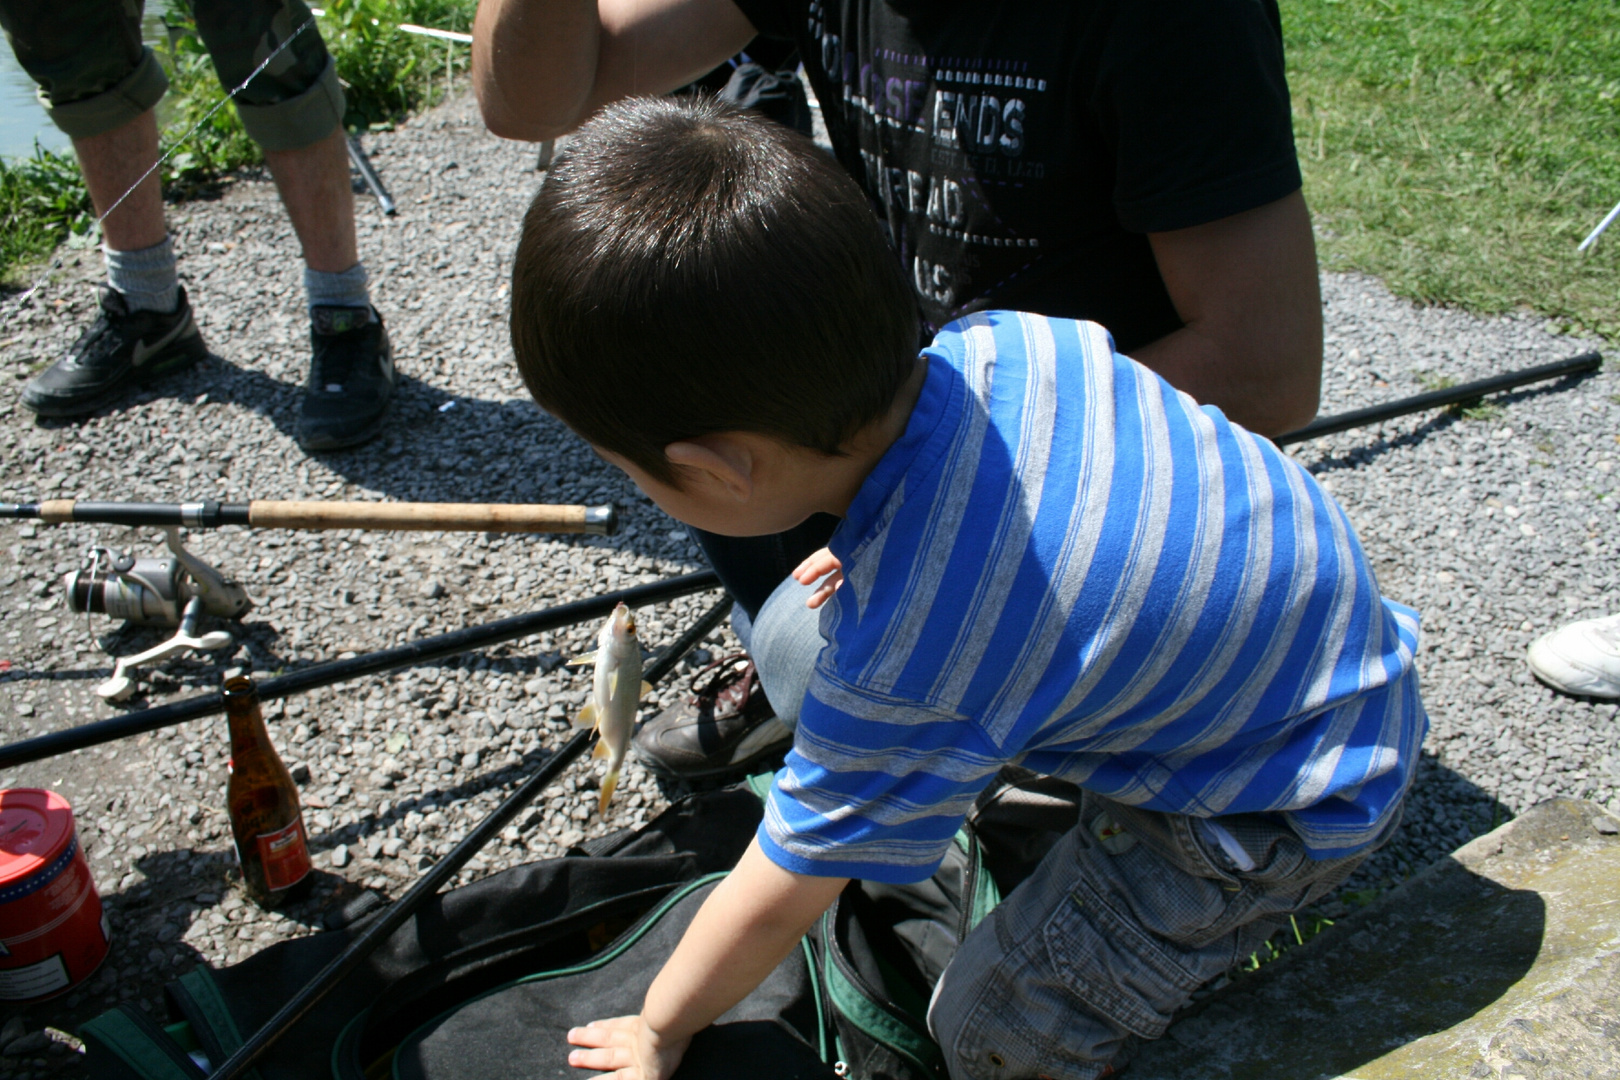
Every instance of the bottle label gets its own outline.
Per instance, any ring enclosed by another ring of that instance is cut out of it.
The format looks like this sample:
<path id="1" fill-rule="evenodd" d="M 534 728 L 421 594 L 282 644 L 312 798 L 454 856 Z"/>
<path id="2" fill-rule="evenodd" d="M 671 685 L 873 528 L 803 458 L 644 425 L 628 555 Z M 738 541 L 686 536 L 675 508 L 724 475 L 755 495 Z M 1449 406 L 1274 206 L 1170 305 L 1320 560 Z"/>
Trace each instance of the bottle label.
<path id="1" fill-rule="evenodd" d="M 273 892 L 288 888 L 302 880 L 312 870 L 301 814 L 285 828 L 272 833 L 260 834 L 255 838 L 265 878 L 265 888 Z"/>

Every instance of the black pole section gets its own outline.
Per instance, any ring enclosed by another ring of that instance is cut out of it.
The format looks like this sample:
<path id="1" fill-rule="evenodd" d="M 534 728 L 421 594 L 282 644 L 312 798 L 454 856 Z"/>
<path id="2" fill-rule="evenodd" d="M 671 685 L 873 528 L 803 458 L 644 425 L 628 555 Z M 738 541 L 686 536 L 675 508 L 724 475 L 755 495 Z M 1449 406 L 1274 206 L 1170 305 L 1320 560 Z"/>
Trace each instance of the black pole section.
<path id="1" fill-rule="evenodd" d="M 594 742 L 594 731 L 578 731 L 526 781 L 408 890 L 352 941 L 212 1074 L 208 1080 L 234 1080 L 252 1068 L 271 1046 L 326 996 L 341 980 L 433 897 L 475 854 Z M 731 607 L 730 596 L 725 596 L 663 652 L 645 674 L 647 682 L 656 683 L 711 630 L 725 618 Z"/>
<path id="2" fill-rule="evenodd" d="M 1278 436 L 1273 441 L 1279 446 L 1284 446 L 1418 412 L 1466 402 L 1494 393 L 1549 379 L 1595 371 L 1601 367 L 1601 354 L 1593 351 L 1555 362 L 1401 399 L 1381 405 L 1321 418 L 1301 429 Z"/>
<path id="3" fill-rule="evenodd" d="M 396 207 L 394 201 L 385 188 L 380 177 L 356 138 L 350 137 L 347 141 L 350 159 L 377 200 L 385 216 L 396 216 Z"/>
<path id="4" fill-rule="evenodd" d="M 186 503 L 137 503 L 72 500 L 72 521 L 76 523 L 90 523 L 132 526 L 214 528 L 226 525 L 249 525 L 249 503 L 223 503 L 211 500 Z M 0 518 L 37 519 L 43 514 L 40 503 L 20 504 L 0 504 Z"/>
<path id="5" fill-rule="evenodd" d="M 319 664 L 264 681 L 257 689 L 263 702 L 401 667 L 422 663 L 604 616 L 620 601 L 632 607 L 642 607 L 719 587 L 717 575 L 706 570 L 512 617 L 348 659 Z M 223 695 L 215 692 L 0 746 L 0 770 L 223 712 Z"/>

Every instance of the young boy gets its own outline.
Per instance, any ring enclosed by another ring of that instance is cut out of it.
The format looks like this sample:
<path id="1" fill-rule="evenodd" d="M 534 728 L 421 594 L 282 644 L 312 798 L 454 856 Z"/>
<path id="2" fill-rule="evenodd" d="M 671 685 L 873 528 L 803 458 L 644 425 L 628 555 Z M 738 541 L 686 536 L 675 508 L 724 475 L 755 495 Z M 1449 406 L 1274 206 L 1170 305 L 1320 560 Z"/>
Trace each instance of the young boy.
<path id="1" fill-rule="evenodd" d="M 828 549 L 807 561 L 762 610 L 751 645 L 773 704 L 798 726 L 754 845 L 710 896 L 635 1015 L 573 1030 L 572 1065 L 654 1080 L 670 1076 L 693 1035 L 737 1002 L 779 963 L 850 878 L 909 883 L 931 875 L 975 798 L 1007 763 L 1071 779 L 1085 790 L 1080 823 L 963 943 L 936 989 L 928 1020 L 956 1078 L 1096 1078 L 1116 1068 L 1130 1037 L 1156 1038 L 1195 989 L 1255 949 L 1285 914 L 1325 894 L 1394 829 L 1426 726 L 1413 671 L 1416 613 L 1382 599 L 1345 515 L 1291 459 L 1119 354 L 1100 326 L 1018 313 L 984 312 L 948 325 L 920 355 L 911 292 L 864 197 L 833 161 L 795 134 L 712 102 L 644 99 L 609 106 L 576 135 L 527 213 L 514 267 L 512 332 L 520 368 L 533 395 L 679 521 L 729 536 L 777 534 L 822 511 L 843 519 Z"/>

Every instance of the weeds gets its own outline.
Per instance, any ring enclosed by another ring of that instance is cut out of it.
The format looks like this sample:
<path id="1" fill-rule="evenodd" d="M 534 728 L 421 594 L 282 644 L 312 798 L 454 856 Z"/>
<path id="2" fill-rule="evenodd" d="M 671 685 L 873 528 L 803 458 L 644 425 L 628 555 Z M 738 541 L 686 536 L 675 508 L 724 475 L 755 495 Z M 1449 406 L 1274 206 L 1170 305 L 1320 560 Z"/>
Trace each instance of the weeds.
<path id="1" fill-rule="evenodd" d="M 0 159 L 0 266 L 8 267 L 43 256 L 64 240 L 77 237 L 88 243 L 93 235 L 94 217 L 75 159 L 36 147 L 32 156 L 13 163 Z"/>
<path id="2" fill-rule="evenodd" d="M 1295 948 L 1301 947 L 1336 923 L 1334 919 L 1312 908 L 1297 915 L 1290 915 L 1287 930 L 1280 930 L 1264 943 L 1263 948 L 1251 954 L 1247 960 L 1239 964 L 1236 970 L 1240 973 L 1254 972 L 1265 964 L 1280 958 Z M 1336 907 L 1332 904 L 1328 905 L 1329 910 L 1335 910 L 1341 916 L 1348 910 L 1367 906 L 1384 894 L 1384 889 L 1368 888 L 1339 894 Z"/>
<path id="3" fill-rule="evenodd" d="M 1455 418 L 1469 420 L 1489 420 L 1498 417 L 1504 410 L 1497 403 L 1476 398 L 1449 406 L 1446 413 Z M 1457 385 L 1457 380 L 1449 375 L 1437 376 L 1427 373 L 1419 374 L 1419 381 L 1426 391 L 1449 389 Z"/>

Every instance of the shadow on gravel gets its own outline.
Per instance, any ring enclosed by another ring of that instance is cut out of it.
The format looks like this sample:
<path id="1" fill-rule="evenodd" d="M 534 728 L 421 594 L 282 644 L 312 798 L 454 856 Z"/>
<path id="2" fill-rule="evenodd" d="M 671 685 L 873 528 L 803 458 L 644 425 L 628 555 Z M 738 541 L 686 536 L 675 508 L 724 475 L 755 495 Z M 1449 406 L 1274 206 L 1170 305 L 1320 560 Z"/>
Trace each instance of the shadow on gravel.
<path id="1" fill-rule="evenodd" d="M 1412 430 L 1394 438 L 1378 438 L 1340 455 L 1324 457 L 1309 466 L 1309 471 L 1316 476 L 1337 471 L 1357 469 L 1393 450 L 1408 448 L 1422 443 L 1431 435 L 1460 422 L 1490 422 L 1490 420 L 1469 421 L 1457 412 L 1458 406 L 1452 406 L 1431 416 Z M 1521 402 L 1564 392 L 1601 373 L 1587 372 L 1563 377 L 1556 381 L 1490 396 L 1482 400 L 1488 405 L 1503 408 Z M 1511 423 L 1511 413 L 1491 418 Z"/>
<path id="2" fill-rule="evenodd" d="M 1416 775 L 1406 798 L 1401 826 L 1388 844 L 1372 853 L 1338 893 L 1339 907 L 1362 905 L 1453 852 L 1467 842 L 1498 827 L 1515 814 L 1490 791 L 1445 764 L 1439 755 L 1424 749 L 1419 760 Z"/>
<path id="3" fill-rule="evenodd" d="M 378 438 L 357 448 L 311 455 L 349 482 L 402 501 L 516 501 L 532 483 L 523 466 L 543 474 L 548 467 L 546 444 L 565 429 L 526 398 L 497 401 L 462 396 L 408 374 L 400 374 L 389 419 Z M 192 368 L 132 393 L 95 415 L 112 416 L 139 409 L 159 399 L 207 404 L 230 402 L 264 415 L 288 440 L 294 439 L 303 384 L 286 382 L 212 353 Z M 206 496 L 211 480 L 197 479 L 171 494 L 176 499 Z M 58 419 L 38 418 L 34 424 L 45 430 L 71 430 L 81 426 L 83 418 Z M 250 497 L 267 499 L 295 497 L 293 493 L 256 491 Z M 117 499 L 117 493 L 96 494 L 98 498 Z"/>
<path id="4" fill-rule="evenodd" d="M 317 832 L 308 826 L 313 815 L 306 807 L 305 814 L 311 852 L 327 851 L 341 844 L 362 843 L 371 836 L 384 833 L 414 811 L 424 815 L 493 789 L 512 789 L 526 779 L 555 752 L 555 747 L 543 747 L 522 755 L 522 761 L 468 777 L 459 783 L 420 792 L 397 792 L 397 800 L 385 814 L 370 813 L 354 824 Z M 402 847 L 398 857 L 404 865 L 414 867 L 424 852 L 410 852 Z M 594 775 L 581 776 L 582 790 L 594 791 L 597 781 Z M 436 853 L 428 852 L 429 865 L 439 857 Z M 594 807 L 594 796 L 590 796 L 590 804 Z"/>

